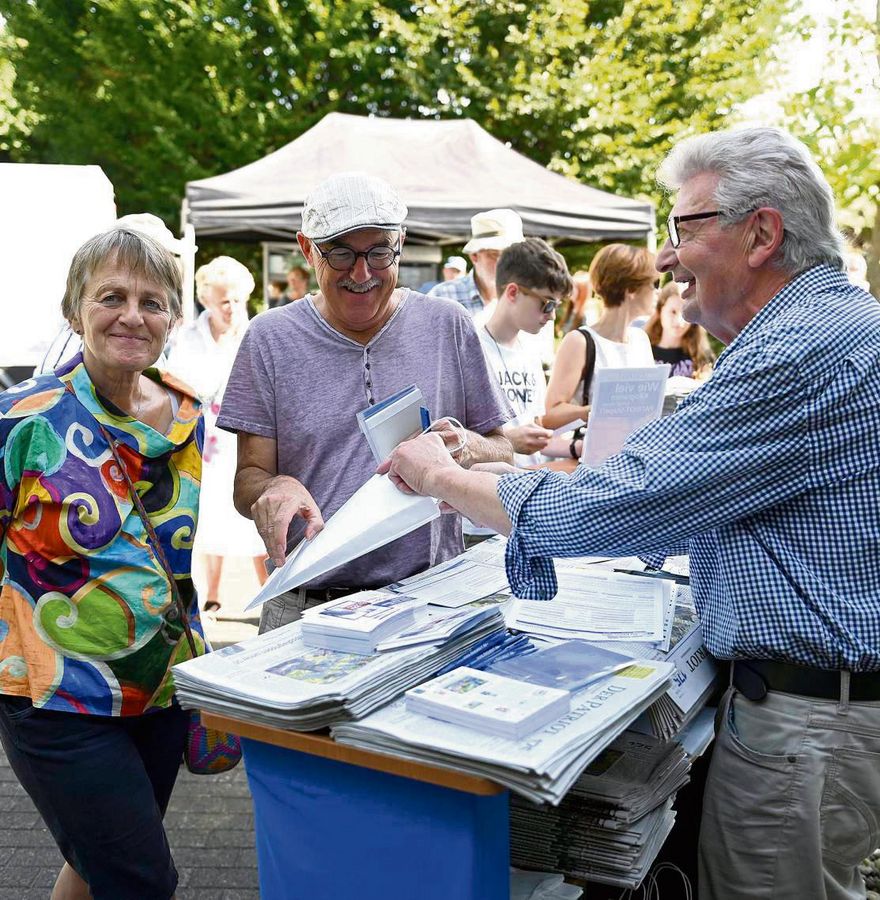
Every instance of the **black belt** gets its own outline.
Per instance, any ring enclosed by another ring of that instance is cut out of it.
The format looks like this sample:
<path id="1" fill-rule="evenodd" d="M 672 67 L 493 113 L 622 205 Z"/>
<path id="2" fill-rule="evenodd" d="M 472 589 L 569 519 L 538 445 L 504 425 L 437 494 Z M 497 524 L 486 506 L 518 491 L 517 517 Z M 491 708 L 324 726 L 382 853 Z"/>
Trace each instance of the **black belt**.
<path id="1" fill-rule="evenodd" d="M 733 661 L 733 685 L 749 700 L 762 700 L 768 691 L 775 691 L 819 699 L 839 700 L 841 692 L 841 672 L 837 670 L 825 670 L 787 663 L 763 660 Z M 865 673 L 850 673 L 849 700 L 856 702 L 880 701 L 880 672 Z"/>
<path id="2" fill-rule="evenodd" d="M 355 587 L 330 587 L 326 588 L 314 589 L 306 588 L 304 591 L 306 599 L 314 603 L 322 603 L 355 593 L 362 590 L 367 590 L 367 588 Z"/>

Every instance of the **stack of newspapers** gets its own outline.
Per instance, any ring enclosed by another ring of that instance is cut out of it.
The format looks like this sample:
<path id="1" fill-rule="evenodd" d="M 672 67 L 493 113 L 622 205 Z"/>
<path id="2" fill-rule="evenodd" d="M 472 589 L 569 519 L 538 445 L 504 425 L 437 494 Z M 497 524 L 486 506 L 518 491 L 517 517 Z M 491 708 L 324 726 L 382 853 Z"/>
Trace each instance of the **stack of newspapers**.
<path id="1" fill-rule="evenodd" d="M 407 710 L 405 699 L 400 699 L 356 722 L 333 725 L 332 735 L 340 743 L 421 761 L 489 778 L 534 801 L 558 804 L 586 767 L 645 709 L 668 688 L 674 669 L 670 663 L 637 660 L 632 665 L 602 681 L 592 683 L 572 694 L 570 711 L 551 723 L 519 740 L 482 734 L 463 725 L 454 725 Z"/>
<path id="2" fill-rule="evenodd" d="M 178 699 L 185 708 L 196 708 L 260 724 L 301 731 L 318 730 L 339 722 L 364 716 L 425 679 L 476 654 L 485 642 L 493 646 L 503 644 L 505 631 L 502 613 L 497 607 L 490 607 L 472 618 L 470 629 L 460 629 L 454 637 L 439 644 L 421 645 L 368 655 L 307 647 L 302 638 L 302 622 L 296 622 L 175 666 L 173 672 Z"/>
<path id="3" fill-rule="evenodd" d="M 717 663 L 705 648 L 701 629 L 691 598 L 689 588 L 678 586 L 675 594 L 676 600 L 668 651 L 655 645 L 651 647 L 639 642 L 627 643 L 608 642 L 599 646 L 631 655 L 638 655 L 668 662 L 675 666 L 676 672 L 668 693 L 659 699 L 635 726 L 637 730 L 651 733 L 664 740 L 671 739 L 702 709 L 719 684 L 720 671 Z"/>
<path id="4" fill-rule="evenodd" d="M 676 792 L 689 781 L 690 759 L 680 742 L 660 742 L 657 738 L 627 731 L 614 741 L 584 772 L 558 807 L 537 806 L 517 798 L 511 800 L 511 857 L 513 864 L 534 868 L 546 867 L 564 872 L 569 876 L 633 888 L 641 883 L 674 823 L 675 817 L 672 805 Z"/>
<path id="5" fill-rule="evenodd" d="M 705 751 L 713 737 L 713 711 L 704 708 L 673 742 L 627 730 L 590 765 L 558 807 L 538 806 L 516 798 L 511 799 L 511 863 L 532 868 L 553 868 L 572 878 L 601 882 L 627 888 L 637 888 L 645 878 L 674 823 L 673 802 L 678 791 L 688 782 L 691 762 Z"/>

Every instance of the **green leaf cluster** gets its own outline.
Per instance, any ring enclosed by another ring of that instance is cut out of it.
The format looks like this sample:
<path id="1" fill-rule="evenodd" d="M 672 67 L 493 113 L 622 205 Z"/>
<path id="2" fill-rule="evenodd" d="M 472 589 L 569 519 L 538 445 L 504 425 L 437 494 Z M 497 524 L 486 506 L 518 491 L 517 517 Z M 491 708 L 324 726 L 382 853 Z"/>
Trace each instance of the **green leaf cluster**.
<path id="1" fill-rule="evenodd" d="M 735 105 L 761 88 L 762 71 L 790 0 L 511 0 L 198 0 L 0 0 L 0 12 L 7 20 L 2 46 L 16 76 L 0 105 L 0 149 L 19 161 L 100 164 L 116 188 L 120 212 L 151 210 L 175 223 L 185 181 L 234 169 L 281 147 L 332 111 L 404 117 L 471 117 L 509 145 L 551 168 L 602 188 L 659 201 L 653 171 L 675 137 L 724 125 Z M 11 70 L 0 68 L 0 104 L 4 85 Z"/>

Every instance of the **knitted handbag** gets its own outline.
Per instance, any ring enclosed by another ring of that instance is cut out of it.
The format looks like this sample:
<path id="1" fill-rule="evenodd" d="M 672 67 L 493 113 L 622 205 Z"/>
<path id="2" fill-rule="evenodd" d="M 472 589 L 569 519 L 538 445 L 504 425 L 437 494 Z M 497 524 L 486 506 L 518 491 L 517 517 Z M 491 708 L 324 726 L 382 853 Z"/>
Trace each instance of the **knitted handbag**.
<path id="1" fill-rule="evenodd" d="M 215 774 L 229 770 L 239 763 L 242 755 L 240 739 L 234 734 L 207 727 L 203 724 L 198 710 L 191 710 L 183 756 L 188 769 L 195 774 Z M 167 576 L 173 597 L 193 658 L 199 655 L 192 633 L 185 605 L 180 595 L 175 576 L 140 498 L 119 455 L 116 442 L 101 424 L 101 432 L 107 441 L 119 469 L 127 483 L 130 495 L 147 532 L 151 549 Z M 206 641 L 206 652 L 211 650 Z"/>

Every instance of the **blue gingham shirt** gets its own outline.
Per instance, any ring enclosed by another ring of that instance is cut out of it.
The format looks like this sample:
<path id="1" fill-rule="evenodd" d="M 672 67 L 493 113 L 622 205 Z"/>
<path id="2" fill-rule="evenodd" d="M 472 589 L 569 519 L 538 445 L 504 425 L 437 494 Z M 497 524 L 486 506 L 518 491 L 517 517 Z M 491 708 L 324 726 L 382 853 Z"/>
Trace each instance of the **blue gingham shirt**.
<path id="1" fill-rule="evenodd" d="M 551 557 L 591 554 L 664 556 L 672 551 L 691 554 L 691 583 L 708 650 L 720 658 L 774 659 L 828 669 L 880 671 L 880 304 L 831 267 L 817 265 L 792 280 L 743 329 L 720 357 L 711 379 L 683 401 L 674 415 L 648 424 L 630 436 L 622 451 L 597 469 L 580 468 L 571 476 L 545 471 L 502 477 L 497 491 L 514 527 L 507 548 L 507 570 L 515 594 L 530 599 L 550 599 L 558 589 Z"/>
<path id="2" fill-rule="evenodd" d="M 428 292 L 429 296 L 455 300 L 459 303 L 472 315 L 482 310 L 484 306 L 472 272 L 447 282 L 442 282 L 436 285 Z"/>

